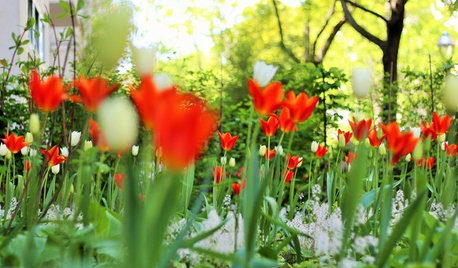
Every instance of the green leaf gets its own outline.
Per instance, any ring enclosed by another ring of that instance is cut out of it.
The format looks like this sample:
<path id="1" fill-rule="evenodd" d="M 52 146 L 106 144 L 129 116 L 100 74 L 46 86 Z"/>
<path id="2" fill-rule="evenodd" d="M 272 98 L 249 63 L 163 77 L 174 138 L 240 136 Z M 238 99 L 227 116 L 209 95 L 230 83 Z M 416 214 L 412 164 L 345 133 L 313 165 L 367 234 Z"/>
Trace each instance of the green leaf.
<path id="1" fill-rule="evenodd" d="M 85 6 L 85 0 L 78 0 L 77 7 L 77 11 L 78 11 L 84 8 Z"/>
<path id="2" fill-rule="evenodd" d="M 35 24 L 35 19 L 33 17 L 29 17 L 26 24 L 26 30 L 30 30 Z"/>

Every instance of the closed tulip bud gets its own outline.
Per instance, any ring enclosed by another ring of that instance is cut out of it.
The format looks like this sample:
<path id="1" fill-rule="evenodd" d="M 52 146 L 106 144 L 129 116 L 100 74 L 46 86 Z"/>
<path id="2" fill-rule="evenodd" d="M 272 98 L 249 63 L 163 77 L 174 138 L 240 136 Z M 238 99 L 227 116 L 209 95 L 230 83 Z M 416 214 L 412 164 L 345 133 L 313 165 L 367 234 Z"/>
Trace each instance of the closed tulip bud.
<path id="1" fill-rule="evenodd" d="M 456 112 L 458 109 L 458 77 L 453 75 L 448 75 L 448 76 L 445 81 L 443 93 L 443 97 L 444 103 L 448 111 L 452 113 Z"/>
<path id="2" fill-rule="evenodd" d="M 443 134 L 438 135 L 437 139 L 439 143 L 440 142 L 441 143 L 445 141 L 446 137 L 446 134 L 445 133 Z"/>
<path id="3" fill-rule="evenodd" d="M 339 134 L 338 137 L 338 141 L 339 147 L 345 147 L 346 144 L 345 137 L 343 134 Z"/>
<path id="4" fill-rule="evenodd" d="M 442 150 L 446 150 L 445 145 L 448 145 L 448 143 L 449 142 L 445 141 L 441 143 L 441 148 Z"/>
<path id="5" fill-rule="evenodd" d="M 265 156 L 266 150 L 267 147 L 264 145 L 260 145 L 259 151 L 259 155 L 261 156 Z"/>
<path id="6" fill-rule="evenodd" d="M 74 187 L 72 183 L 70 186 L 69 192 L 72 193 L 74 192 Z"/>
<path id="7" fill-rule="evenodd" d="M 74 130 L 71 134 L 71 146 L 75 146 L 79 143 L 81 136 L 81 132 L 75 131 Z"/>
<path id="8" fill-rule="evenodd" d="M 85 142 L 83 148 L 84 151 L 86 151 L 92 148 L 93 146 L 92 141 L 88 140 L 86 141 Z"/>
<path id="9" fill-rule="evenodd" d="M 254 73 L 253 77 L 261 87 L 265 87 L 272 79 L 275 75 L 277 69 L 278 68 L 273 65 L 268 65 L 263 61 L 257 61 L 255 64 L 254 69 Z"/>
<path id="10" fill-rule="evenodd" d="M 58 174 L 60 170 L 60 165 L 59 164 L 57 165 L 52 166 L 52 168 L 51 169 L 53 174 Z"/>
<path id="11" fill-rule="evenodd" d="M 5 144 L 1 143 L 3 144 L 0 144 L 0 156 L 5 156 L 7 154 L 8 150 Z"/>
<path id="12" fill-rule="evenodd" d="M 222 165 L 225 165 L 227 162 L 227 158 L 223 156 L 223 157 L 220 158 L 220 161 Z"/>
<path id="13" fill-rule="evenodd" d="M 424 140 L 423 143 L 423 149 L 425 152 L 429 152 L 429 151 L 431 147 L 431 140 L 432 139 L 428 138 Z M 439 141 L 439 138 L 438 139 Z"/>
<path id="14" fill-rule="evenodd" d="M 162 90 L 170 88 L 173 86 L 173 82 L 171 78 L 168 74 L 164 73 L 158 73 L 154 74 L 154 81 L 156 86 L 158 90 Z"/>
<path id="15" fill-rule="evenodd" d="M 12 155 L 11 151 L 7 150 L 6 154 L 6 158 L 9 159 L 13 158 L 12 157 Z"/>
<path id="16" fill-rule="evenodd" d="M 419 138 L 421 133 L 421 129 L 418 127 L 415 127 L 411 128 L 411 130 L 415 138 Z"/>
<path id="17" fill-rule="evenodd" d="M 36 134 L 40 133 L 40 123 L 38 114 L 31 114 L 29 122 L 29 128 L 31 133 Z"/>
<path id="18" fill-rule="evenodd" d="M 368 154 L 371 159 L 373 155 L 373 150 L 369 150 Z"/>
<path id="19" fill-rule="evenodd" d="M 67 147 L 62 147 L 61 150 L 61 154 L 66 157 L 68 157 L 69 153 L 69 151 Z"/>
<path id="20" fill-rule="evenodd" d="M 354 95 L 358 98 L 363 98 L 367 97 L 370 93 L 371 88 L 372 84 L 372 70 L 370 69 L 353 69 L 352 74 L 352 83 L 353 91 Z"/>
<path id="21" fill-rule="evenodd" d="M 229 166 L 231 167 L 235 167 L 236 163 L 236 160 L 235 159 L 231 157 L 229 161 Z"/>
<path id="22" fill-rule="evenodd" d="M 29 151 L 29 147 L 27 146 L 23 147 L 21 150 L 21 154 L 25 156 L 26 155 L 27 155 Z"/>
<path id="23" fill-rule="evenodd" d="M 132 148 L 132 154 L 133 156 L 137 156 L 138 155 L 139 147 L 138 145 L 133 145 Z"/>
<path id="24" fill-rule="evenodd" d="M 119 97 L 113 97 L 104 101 L 101 105 L 98 111 L 98 119 L 101 131 L 109 147 L 113 150 L 123 150 L 127 148 L 135 142 L 138 134 L 138 118 L 137 113 L 131 102 L 127 98 Z M 112 121 L 116 118 L 116 122 Z"/>
<path id="25" fill-rule="evenodd" d="M 283 152 L 283 147 L 280 145 L 279 145 L 275 147 L 276 154 L 280 155 L 281 156 L 283 155 L 284 151 Z"/>
<path id="26" fill-rule="evenodd" d="M 25 140 L 24 141 L 30 144 L 31 143 L 32 143 L 34 139 L 33 140 L 33 136 L 32 133 L 28 132 L 27 132 L 25 136 Z"/>
<path id="27" fill-rule="evenodd" d="M 303 160 L 303 158 L 301 157 L 299 157 L 299 162 L 296 167 L 298 167 L 302 166 Z"/>
<path id="28" fill-rule="evenodd" d="M 407 162 L 410 162 L 412 159 L 412 157 L 410 153 L 408 154 L 407 154 L 405 158 Z"/>
<path id="29" fill-rule="evenodd" d="M 311 151 L 314 152 L 316 152 L 318 148 L 318 144 L 319 146 L 318 142 L 314 141 L 312 141 L 311 147 Z"/>
<path id="30" fill-rule="evenodd" d="M 416 146 L 412 154 L 413 159 L 416 161 L 420 160 L 423 156 L 423 142 L 419 141 Z"/>
<path id="31" fill-rule="evenodd" d="M 34 149 L 30 149 L 29 152 L 29 156 L 32 157 L 36 156 L 37 152 L 38 151 Z"/>
<path id="32" fill-rule="evenodd" d="M 383 142 L 378 148 L 379 154 L 382 155 L 386 155 L 386 148 Z"/>

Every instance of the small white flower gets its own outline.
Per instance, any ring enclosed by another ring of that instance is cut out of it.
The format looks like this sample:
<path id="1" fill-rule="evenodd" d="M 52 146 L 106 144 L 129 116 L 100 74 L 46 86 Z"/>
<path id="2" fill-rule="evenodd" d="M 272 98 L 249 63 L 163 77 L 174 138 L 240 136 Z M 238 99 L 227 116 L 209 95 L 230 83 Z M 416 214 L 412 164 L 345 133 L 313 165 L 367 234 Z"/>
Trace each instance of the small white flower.
<path id="1" fill-rule="evenodd" d="M 68 157 L 69 153 L 69 151 L 67 147 L 62 147 L 61 150 L 61 154 L 66 157 Z"/>
<path id="2" fill-rule="evenodd" d="M 92 148 L 93 146 L 92 141 L 88 140 L 86 141 L 85 142 L 83 148 L 84 151 L 86 151 Z"/>
<path id="3" fill-rule="evenodd" d="M 445 79 L 443 94 L 443 100 L 446 107 L 449 112 L 456 112 L 458 109 L 458 76 L 451 75 L 447 75 L 449 76 Z"/>
<path id="4" fill-rule="evenodd" d="M 75 131 L 74 130 L 71 134 L 70 140 L 71 144 L 71 146 L 75 146 L 79 143 L 81 136 L 81 132 Z"/>
<path id="5" fill-rule="evenodd" d="M 60 170 L 60 165 L 58 164 L 53 166 L 52 167 L 51 169 L 53 174 L 58 174 Z"/>
<path id="6" fill-rule="evenodd" d="M 265 156 L 267 147 L 264 145 L 260 145 L 259 151 L 259 155 L 261 156 Z"/>
<path id="7" fill-rule="evenodd" d="M 275 147 L 275 150 L 277 154 L 281 156 L 282 154 L 283 156 L 284 150 L 283 152 L 283 147 L 280 145 L 279 145 Z"/>
<path id="8" fill-rule="evenodd" d="M 138 155 L 139 147 L 138 145 L 133 145 L 132 148 L 132 154 L 133 156 L 137 156 Z"/>
<path id="9" fill-rule="evenodd" d="M 415 127 L 411 128 L 411 130 L 415 138 L 419 138 L 421 133 L 421 129 L 418 127 Z"/>
<path id="10" fill-rule="evenodd" d="M 231 167 L 235 167 L 236 163 L 236 160 L 235 159 L 231 157 L 229 161 L 229 166 Z"/>
<path id="11" fill-rule="evenodd" d="M 3 144 L 0 144 L 0 154 L 1 156 L 5 156 L 7 154 L 8 150 L 5 144 L 1 143 Z"/>
<path id="12" fill-rule="evenodd" d="M 254 73 L 253 77 L 258 83 L 261 87 L 264 87 L 272 80 L 278 68 L 273 65 L 268 65 L 263 61 L 257 61 L 255 64 L 254 69 Z"/>
<path id="13" fill-rule="evenodd" d="M 227 162 L 227 158 L 224 156 L 220 158 L 220 161 L 222 165 L 225 165 Z"/>
<path id="14" fill-rule="evenodd" d="M 173 86 L 173 82 L 171 78 L 168 74 L 164 73 L 157 73 L 155 74 L 154 75 L 154 82 L 158 90 L 162 90 L 170 88 Z"/>
<path id="15" fill-rule="evenodd" d="M 316 152 L 318 148 L 319 143 L 315 141 L 313 141 L 311 145 L 311 150 L 312 152 Z"/>
<path id="16" fill-rule="evenodd" d="M 32 157 L 36 156 L 37 152 L 38 151 L 34 149 L 30 149 L 29 152 L 29 156 Z"/>
<path id="17" fill-rule="evenodd" d="M 372 82 L 372 69 L 353 69 L 352 76 L 352 83 L 353 91 L 354 95 L 358 98 L 363 98 L 367 97 L 370 93 Z"/>
<path id="18" fill-rule="evenodd" d="M 25 156 L 26 155 L 27 155 L 29 151 L 29 147 L 27 146 L 23 147 L 21 150 L 21 154 Z"/>

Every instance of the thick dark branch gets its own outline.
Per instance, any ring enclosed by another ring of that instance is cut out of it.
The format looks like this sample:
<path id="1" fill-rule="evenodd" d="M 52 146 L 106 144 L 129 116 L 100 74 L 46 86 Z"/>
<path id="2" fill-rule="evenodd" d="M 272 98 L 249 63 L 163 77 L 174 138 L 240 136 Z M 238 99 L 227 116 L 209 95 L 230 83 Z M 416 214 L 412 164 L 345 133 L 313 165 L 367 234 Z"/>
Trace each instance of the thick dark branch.
<path id="1" fill-rule="evenodd" d="M 272 2 L 274 6 L 276 16 L 279 29 L 280 39 L 280 47 L 297 63 L 301 62 L 300 61 L 289 48 L 286 47 L 284 40 L 283 30 L 282 25 L 276 0 L 272 0 Z"/>
<path id="2" fill-rule="evenodd" d="M 316 50 L 316 48 L 317 42 L 319 38 L 322 34 L 329 23 L 329 22 L 331 18 L 334 13 L 337 0 L 334 0 L 333 4 L 329 10 L 324 24 L 320 31 L 318 33 L 314 42 L 312 46 L 312 55 L 315 56 Z"/>
<path id="3" fill-rule="evenodd" d="M 367 39 L 378 46 L 383 50 L 385 46 L 385 42 L 367 31 L 367 30 L 360 26 L 354 19 L 352 15 L 347 6 L 347 0 L 340 0 L 345 16 L 346 19 L 355 30 Z"/>
<path id="4" fill-rule="evenodd" d="M 338 32 L 344 24 L 345 24 L 346 20 L 345 18 L 342 18 L 334 27 L 332 31 L 328 37 L 325 43 L 320 52 L 316 57 L 315 61 L 318 62 L 322 62 L 329 49 L 332 42 Z"/>
<path id="5" fill-rule="evenodd" d="M 386 23 L 388 23 L 388 20 L 383 16 L 373 11 L 366 8 L 355 2 L 354 2 L 347 0 L 346 1 L 346 2 L 355 7 L 360 9 L 377 17 L 381 19 Z"/>

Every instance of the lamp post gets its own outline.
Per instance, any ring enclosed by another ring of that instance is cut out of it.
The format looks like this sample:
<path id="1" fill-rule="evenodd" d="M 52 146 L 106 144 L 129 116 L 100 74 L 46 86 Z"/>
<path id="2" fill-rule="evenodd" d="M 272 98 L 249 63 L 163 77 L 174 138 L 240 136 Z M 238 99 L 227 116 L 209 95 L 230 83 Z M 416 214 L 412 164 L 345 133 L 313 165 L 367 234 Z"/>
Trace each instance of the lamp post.
<path id="1" fill-rule="evenodd" d="M 444 31 L 440 37 L 437 44 L 439 46 L 441 54 L 448 60 L 450 60 L 453 54 L 453 50 L 455 45 L 453 40 L 450 35 L 447 31 Z"/>

